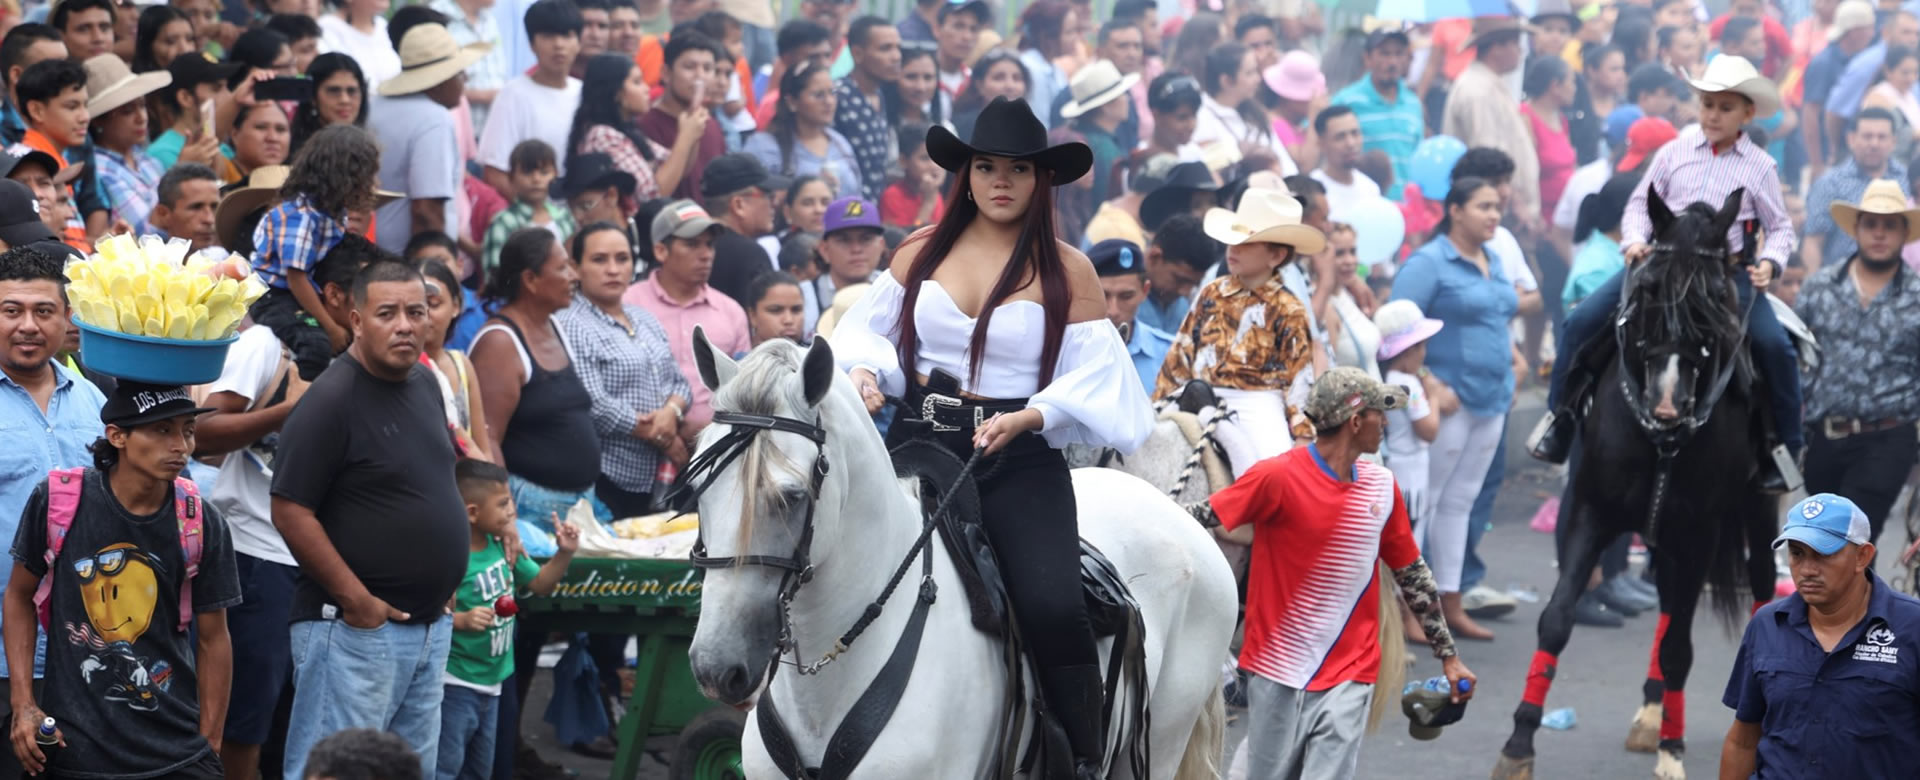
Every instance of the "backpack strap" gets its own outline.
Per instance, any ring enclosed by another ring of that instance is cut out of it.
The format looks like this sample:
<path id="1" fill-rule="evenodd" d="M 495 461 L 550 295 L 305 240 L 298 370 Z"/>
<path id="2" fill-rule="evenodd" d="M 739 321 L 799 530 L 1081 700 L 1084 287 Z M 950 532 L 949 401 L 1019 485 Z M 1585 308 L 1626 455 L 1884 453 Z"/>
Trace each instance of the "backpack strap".
<path id="1" fill-rule="evenodd" d="M 181 581 L 179 599 L 179 631 L 187 632 L 194 615 L 192 593 L 192 585 L 199 572 L 204 550 L 204 527 L 203 506 L 195 483 L 186 477 L 176 477 L 174 487 L 176 517 L 179 525 L 179 536 L 186 567 L 186 577 Z"/>
<path id="2" fill-rule="evenodd" d="M 34 595 L 34 601 L 39 620 L 43 629 L 50 624 L 50 596 L 54 577 L 53 564 L 60 554 L 66 537 L 77 514 L 77 507 L 83 490 L 86 468 L 52 470 L 48 475 L 45 563 L 48 569 L 41 578 Z"/>

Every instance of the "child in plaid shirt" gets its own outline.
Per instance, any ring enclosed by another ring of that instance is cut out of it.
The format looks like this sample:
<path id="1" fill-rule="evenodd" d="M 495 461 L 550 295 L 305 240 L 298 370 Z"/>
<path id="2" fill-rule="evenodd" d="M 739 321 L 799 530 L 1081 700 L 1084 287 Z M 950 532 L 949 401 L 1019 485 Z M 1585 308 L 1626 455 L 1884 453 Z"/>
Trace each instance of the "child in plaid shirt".
<path id="1" fill-rule="evenodd" d="M 313 381 L 350 339 L 345 324 L 330 320 L 320 298 L 320 289 L 310 277 L 313 267 L 348 233 L 347 214 L 372 211 L 379 167 L 379 149 L 367 131 L 351 125 L 336 125 L 322 130 L 306 141 L 279 191 L 281 201 L 267 211 L 254 231 L 254 269 L 270 289 L 249 311 L 254 323 L 267 327 L 292 351 L 302 380 Z"/>
<path id="2" fill-rule="evenodd" d="M 563 243 L 570 237 L 576 225 L 571 211 L 565 203 L 553 200 L 550 194 L 551 185 L 557 175 L 556 151 L 543 141 L 534 139 L 521 142 L 515 146 L 509 157 L 512 204 L 495 216 L 485 232 L 482 252 L 485 271 L 490 275 L 498 266 L 500 253 L 510 235 L 524 228 L 539 227 L 551 231 Z"/>

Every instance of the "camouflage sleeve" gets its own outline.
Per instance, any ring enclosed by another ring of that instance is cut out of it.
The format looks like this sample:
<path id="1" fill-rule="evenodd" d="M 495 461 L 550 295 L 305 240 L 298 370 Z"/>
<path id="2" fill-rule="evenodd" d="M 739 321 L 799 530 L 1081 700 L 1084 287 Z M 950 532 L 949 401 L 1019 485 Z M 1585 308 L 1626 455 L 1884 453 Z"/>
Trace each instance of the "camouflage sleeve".
<path id="1" fill-rule="evenodd" d="M 1444 659 L 1456 655 L 1454 642 L 1441 610 L 1438 587 L 1424 558 L 1416 558 L 1414 562 L 1404 567 L 1392 571 L 1401 596 L 1418 619 L 1429 641 L 1434 657 Z M 1391 619 L 1388 615 L 1381 619 Z"/>

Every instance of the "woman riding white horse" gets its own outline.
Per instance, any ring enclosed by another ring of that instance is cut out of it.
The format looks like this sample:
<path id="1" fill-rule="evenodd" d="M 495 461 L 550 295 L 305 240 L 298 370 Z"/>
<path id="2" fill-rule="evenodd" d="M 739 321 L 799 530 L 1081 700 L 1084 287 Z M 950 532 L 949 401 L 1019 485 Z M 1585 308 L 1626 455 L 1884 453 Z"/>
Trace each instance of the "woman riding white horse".
<path id="1" fill-rule="evenodd" d="M 985 527 L 1006 581 L 1017 623 L 1034 657 L 1042 692 L 1066 733 L 1080 778 L 1094 778 L 1103 759 L 1100 729 L 1103 682 L 1090 623 L 1080 588 L 1075 498 L 1060 445 L 1087 443 L 1131 451 L 1145 438 L 1153 421 L 1125 345 L 1105 315 L 1104 293 L 1086 256 L 1054 238 L 1051 189 L 1085 176 L 1093 159 L 1086 144 L 1046 145 L 1046 131 L 1024 102 L 997 99 L 984 110 L 969 144 L 938 126 L 927 135 L 928 155 L 958 179 L 942 220 L 904 242 L 891 266 L 835 332 L 836 353 L 874 412 L 885 395 L 905 396 L 912 416 L 889 429 L 893 438 L 928 436 L 964 458 L 978 447 L 997 459 L 976 475 Z"/>

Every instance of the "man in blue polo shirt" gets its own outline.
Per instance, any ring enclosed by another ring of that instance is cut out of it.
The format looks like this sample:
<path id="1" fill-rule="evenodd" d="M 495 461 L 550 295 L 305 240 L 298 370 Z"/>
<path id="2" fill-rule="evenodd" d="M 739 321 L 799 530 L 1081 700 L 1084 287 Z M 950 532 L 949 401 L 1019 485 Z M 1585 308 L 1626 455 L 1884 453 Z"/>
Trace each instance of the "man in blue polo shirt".
<path id="1" fill-rule="evenodd" d="M 1159 371 L 1174 340 L 1172 335 L 1138 319 L 1137 314 L 1149 291 L 1142 249 L 1132 242 L 1121 239 L 1106 239 L 1089 248 L 1088 256 L 1094 266 L 1105 295 L 1107 318 L 1118 328 L 1127 342 L 1128 351 L 1147 393 L 1153 392 Z"/>
<path id="2" fill-rule="evenodd" d="M 1871 570 L 1875 552 L 1868 519 L 1850 500 L 1824 492 L 1805 499 L 1788 511 L 1785 526 L 1773 547 L 1787 546 L 1797 593 L 1758 609 L 1746 629 L 1722 702 L 1737 711 L 1723 747 L 1720 777 L 1912 777 L 1911 760 L 1920 748 L 1920 601 L 1892 589 Z"/>
<path id="3" fill-rule="evenodd" d="M 1415 149 L 1425 135 L 1425 121 L 1422 104 L 1410 86 L 1404 82 L 1410 61 L 1409 37 L 1403 31 L 1383 28 L 1370 34 L 1365 41 L 1364 60 L 1368 74 L 1332 95 L 1331 104 L 1351 107 L 1358 117 L 1366 151 L 1378 150 L 1386 154 L 1393 166 L 1394 180 L 1385 195 L 1397 202 L 1408 176 L 1407 167 Z"/>

